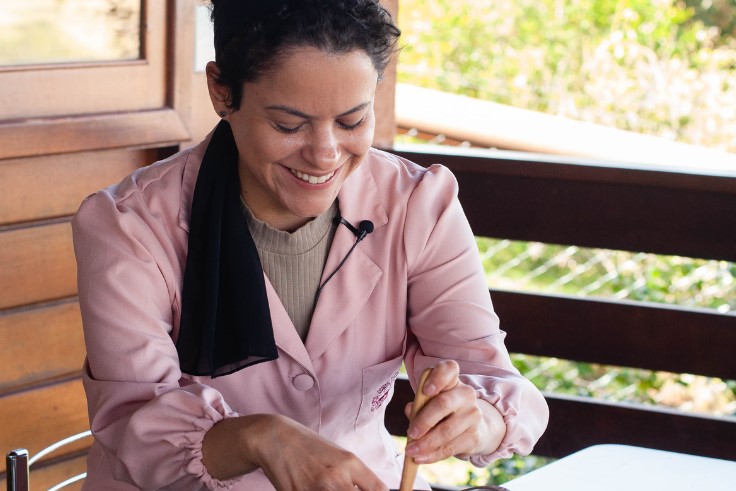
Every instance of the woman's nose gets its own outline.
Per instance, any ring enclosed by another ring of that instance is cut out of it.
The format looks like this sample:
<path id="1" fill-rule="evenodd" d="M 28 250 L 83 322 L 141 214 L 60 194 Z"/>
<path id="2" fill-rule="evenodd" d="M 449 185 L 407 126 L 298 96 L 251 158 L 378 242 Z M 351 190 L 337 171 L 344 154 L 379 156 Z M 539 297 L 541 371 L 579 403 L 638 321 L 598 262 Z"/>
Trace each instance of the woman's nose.
<path id="1" fill-rule="evenodd" d="M 305 159 L 315 166 L 327 170 L 331 170 L 338 161 L 340 154 L 340 145 L 333 129 L 331 128 L 315 128 L 311 137 L 311 139 L 306 149 Z"/>

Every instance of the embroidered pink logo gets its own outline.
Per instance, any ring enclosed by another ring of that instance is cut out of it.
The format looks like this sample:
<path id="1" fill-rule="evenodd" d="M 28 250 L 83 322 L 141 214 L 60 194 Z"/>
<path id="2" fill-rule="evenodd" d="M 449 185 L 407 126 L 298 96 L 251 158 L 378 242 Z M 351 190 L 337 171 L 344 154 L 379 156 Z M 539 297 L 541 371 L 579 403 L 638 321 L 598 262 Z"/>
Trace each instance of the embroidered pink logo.
<path id="1" fill-rule="evenodd" d="M 390 381 L 385 383 L 377 390 L 377 394 L 373 397 L 371 405 L 371 412 L 374 412 L 381 408 L 385 401 L 388 397 L 391 389 L 395 380 L 398 376 L 399 372 L 395 372 L 391 377 Z"/>

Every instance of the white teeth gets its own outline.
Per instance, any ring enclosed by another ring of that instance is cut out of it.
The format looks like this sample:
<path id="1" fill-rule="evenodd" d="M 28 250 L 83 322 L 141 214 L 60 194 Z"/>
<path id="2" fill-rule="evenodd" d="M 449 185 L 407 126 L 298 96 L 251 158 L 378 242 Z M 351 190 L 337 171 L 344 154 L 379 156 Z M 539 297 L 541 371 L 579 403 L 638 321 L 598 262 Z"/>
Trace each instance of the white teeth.
<path id="1" fill-rule="evenodd" d="M 311 184 L 321 184 L 327 181 L 332 178 L 335 172 L 334 171 L 326 175 L 319 177 L 303 173 L 294 169 L 289 169 L 291 173 L 300 179 Z"/>

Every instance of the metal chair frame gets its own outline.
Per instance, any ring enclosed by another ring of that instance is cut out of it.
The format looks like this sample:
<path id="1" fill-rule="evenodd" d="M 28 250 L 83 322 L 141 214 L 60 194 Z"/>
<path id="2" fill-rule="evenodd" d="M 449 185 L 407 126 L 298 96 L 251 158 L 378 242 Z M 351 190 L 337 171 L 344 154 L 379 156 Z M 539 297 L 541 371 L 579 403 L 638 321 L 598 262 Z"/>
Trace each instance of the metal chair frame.
<path id="1" fill-rule="evenodd" d="M 30 458 L 27 450 L 23 448 L 12 450 L 6 454 L 7 491 L 29 491 L 29 481 L 30 467 L 36 462 L 45 456 L 64 446 L 84 438 L 91 436 L 91 431 L 87 430 L 63 439 L 45 448 Z M 86 478 L 86 472 L 85 472 L 69 478 L 51 488 L 47 491 L 56 491 L 76 482 L 80 481 Z"/>

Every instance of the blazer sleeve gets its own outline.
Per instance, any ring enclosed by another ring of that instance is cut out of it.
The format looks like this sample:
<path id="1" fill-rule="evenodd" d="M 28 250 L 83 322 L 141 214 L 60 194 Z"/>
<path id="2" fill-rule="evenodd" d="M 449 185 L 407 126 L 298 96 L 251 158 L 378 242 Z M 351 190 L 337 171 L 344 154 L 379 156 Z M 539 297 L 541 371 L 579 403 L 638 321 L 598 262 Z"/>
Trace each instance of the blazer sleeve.
<path id="1" fill-rule="evenodd" d="M 231 487 L 236 481 L 218 481 L 209 474 L 202 463 L 201 447 L 204 435 L 217 421 L 238 415 L 231 410 L 219 392 L 207 386 L 182 379 L 176 349 L 171 337 L 174 317 L 172 305 L 176 298 L 171 261 L 171 239 L 164 236 L 161 217 L 153 217 L 135 192 L 122 199 L 105 190 L 85 199 L 73 221 L 73 237 L 78 266 L 78 284 L 87 356 L 83 377 L 87 397 L 91 428 L 97 444 L 101 445 L 117 479 L 144 489 L 214 489 Z"/>
<path id="2" fill-rule="evenodd" d="M 545 429 L 548 419 L 548 407 L 539 390 L 518 372 L 512 364 L 504 343 L 505 333 L 499 329 L 499 320 L 493 308 L 475 239 L 457 197 L 457 182 L 449 170 L 441 166 L 431 166 L 409 199 L 406 218 L 404 243 L 408 269 L 408 324 L 410 332 L 407 343 L 406 366 L 414 385 L 421 371 L 443 359 L 453 359 L 459 362 L 462 380 L 475 388 L 478 397 L 494 405 L 503 416 L 507 429 L 500 447 L 490 455 L 473 455 L 470 459 L 476 466 L 485 466 L 497 459 L 510 457 L 514 453 L 527 456 Z"/>

